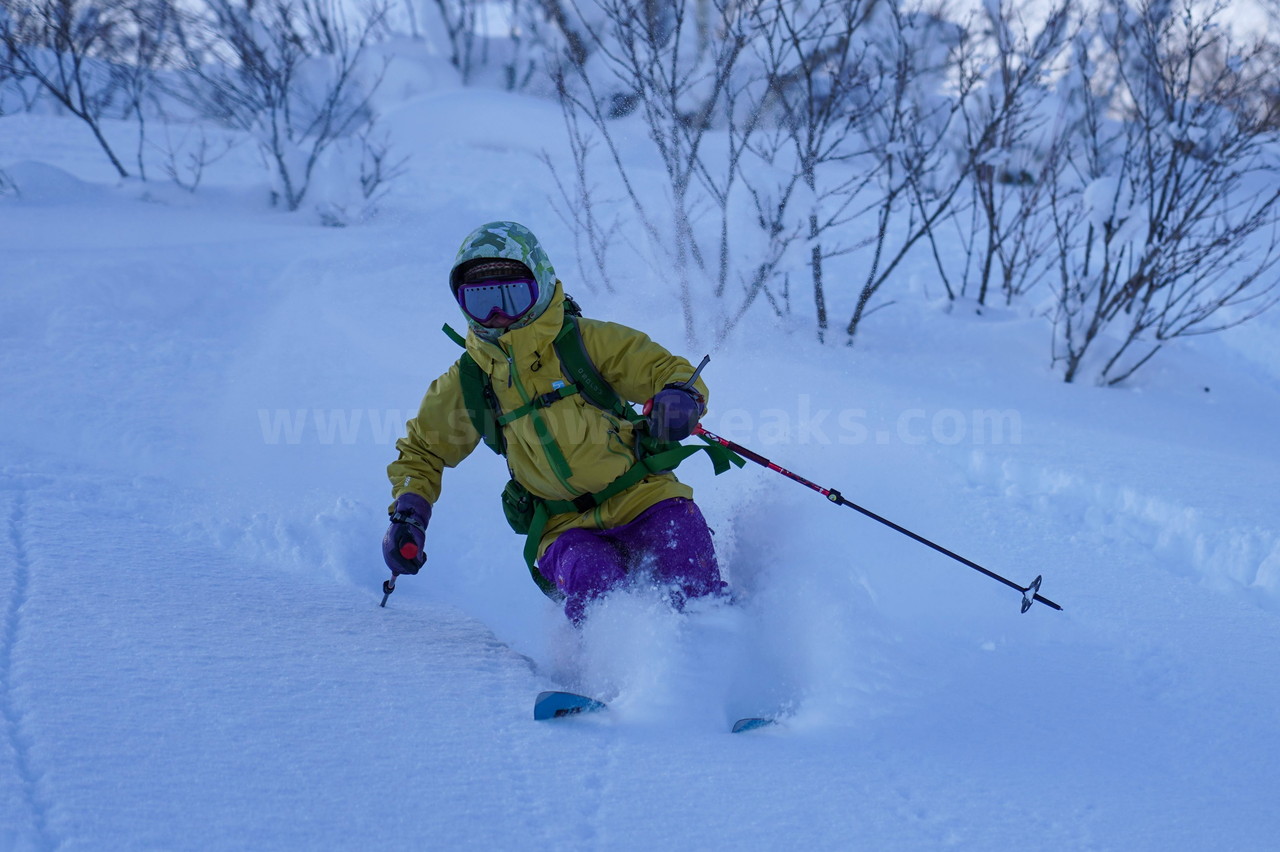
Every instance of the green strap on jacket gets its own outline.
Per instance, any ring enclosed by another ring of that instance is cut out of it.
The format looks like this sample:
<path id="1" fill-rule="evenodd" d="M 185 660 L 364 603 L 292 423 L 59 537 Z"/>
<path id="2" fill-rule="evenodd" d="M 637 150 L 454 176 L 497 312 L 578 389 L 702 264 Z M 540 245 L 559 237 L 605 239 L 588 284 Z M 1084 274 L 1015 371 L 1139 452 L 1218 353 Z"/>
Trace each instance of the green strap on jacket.
<path id="1" fill-rule="evenodd" d="M 504 426 L 527 415 L 531 414 L 535 409 L 548 407 L 559 400 L 579 392 L 578 386 L 570 384 L 562 387 L 548 394 L 536 397 L 530 402 L 498 417 L 497 424 Z"/>

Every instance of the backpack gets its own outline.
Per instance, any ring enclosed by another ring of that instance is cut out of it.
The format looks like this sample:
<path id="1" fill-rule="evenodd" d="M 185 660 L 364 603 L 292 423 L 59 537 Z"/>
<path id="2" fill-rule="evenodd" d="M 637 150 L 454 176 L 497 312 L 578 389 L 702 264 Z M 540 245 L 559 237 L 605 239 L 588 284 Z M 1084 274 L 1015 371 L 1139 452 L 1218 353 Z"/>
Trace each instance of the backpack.
<path id="1" fill-rule="evenodd" d="M 558 601 L 563 595 L 536 567 L 537 552 L 548 519 L 555 514 L 587 512 L 650 475 L 669 472 L 681 462 L 698 452 L 706 452 L 718 476 L 732 465 L 742 466 L 745 462 L 731 451 L 709 441 L 704 445 L 685 446 L 678 443 L 658 442 L 647 434 L 647 420 L 624 401 L 594 365 L 587 350 L 578 321 L 582 314 L 576 302 L 566 295 L 562 328 L 552 343 L 563 374 L 568 383 L 509 412 L 502 412 L 490 377 L 465 350 L 458 360 L 464 405 L 472 423 L 485 445 L 502 457 L 507 456 L 503 427 L 524 416 L 535 416 L 534 425 L 551 459 L 567 480 L 572 473 L 538 412 L 576 393 L 586 402 L 632 424 L 636 436 L 634 465 L 599 491 L 581 494 L 571 500 L 550 500 L 535 496 L 512 476 L 502 491 L 503 512 L 514 532 L 527 536 L 523 554 L 532 577 L 544 594 Z M 465 338 L 446 324 L 443 331 L 458 344 L 465 347 Z"/>

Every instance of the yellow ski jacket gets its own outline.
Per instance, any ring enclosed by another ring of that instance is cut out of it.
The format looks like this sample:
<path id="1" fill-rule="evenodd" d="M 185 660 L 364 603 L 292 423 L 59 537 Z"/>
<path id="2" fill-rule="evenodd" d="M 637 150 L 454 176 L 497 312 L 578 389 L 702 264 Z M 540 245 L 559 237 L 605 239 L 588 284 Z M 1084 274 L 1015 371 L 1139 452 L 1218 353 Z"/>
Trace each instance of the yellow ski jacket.
<path id="1" fill-rule="evenodd" d="M 588 403 L 577 393 L 504 426 L 508 461 L 513 477 L 539 498 L 568 501 L 583 494 L 598 492 L 635 464 L 633 425 Z M 464 404 L 459 367 L 456 363 L 429 386 L 416 417 L 407 423 L 407 435 L 396 443 L 400 456 L 387 467 L 395 498 L 406 492 L 416 493 L 434 504 L 441 495 L 443 469 L 458 465 L 481 441 Z M 469 331 L 465 348 L 490 378 L 502 411 L 512 411 L 572 380 L 562 375 L 553 342 L 564 321 L 564 293 L 557 279 L 552 300 L 542 315 L 525 327 L 510 329 L 490 342 Z M 638 330 L 615 323 L 583 318 L 578 319 L 587 352 L 599 372 L 625 401 L 642 404 L 669 383 L 688 381 L 695 371 L 688 360 L 672 354 Z M 560 534 L 571 528 L 606 529 L 628 523 L 653 504 L 671 497 L 692 497 L 692 489 L 669 473 L 650 476 L 587 512 L 558 514 L 549 519 L 538 548 L 539 558 Z M 569 469 L 554 464 L 554 455 L 539 437 L 534 418 L 543 418 L 550 442 L 556 444 Z M 706 397 L 709 391 L 699 377 L 694 387 Z"/>

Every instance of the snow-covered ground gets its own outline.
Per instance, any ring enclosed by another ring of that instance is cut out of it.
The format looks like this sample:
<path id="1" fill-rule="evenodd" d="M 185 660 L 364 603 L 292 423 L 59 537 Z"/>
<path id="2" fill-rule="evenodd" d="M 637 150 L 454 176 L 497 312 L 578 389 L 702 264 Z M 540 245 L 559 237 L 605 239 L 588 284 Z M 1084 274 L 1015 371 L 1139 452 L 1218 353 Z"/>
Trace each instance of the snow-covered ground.
<path id="1" fill-rule="evenodd" d="M 759 467 L 715 478 L 695 460 L 680 474 L 694 484 L 743 607 L 672 614 L 638 591 L 609 598 L 578 637 L 530 582 L 498 506 L 503 464 L 483 449 L 449 475 L 429 533 L 429 565 L 379 609 L 387 462 L 426 385 L 457 356 L 438 326 L 458 318 L 443 281 L 458 242 L 477 223 L 508 217 L 532 226 L 589 314 L 639 325 L 678 352 L 684 335 L 666 281 L 633 274 L 615 294 L 579 281 L 570 232 L 548 207 L 555 186 L 536 154 L 563 154 L 556 106 L 495 93 L 444 89 L 404 100 L 389 119 L 412 170 L 373 223 L 339 231 L 268 209 L 248 151 L 221 162 L 195 197 L 161 183 L 116 185 L 86 130 L 67 119 L 0 117 L 0 164 L 24 192 L 0 203 L 0 849 L 702 849 L 1271 849 L 1280 830 L 1280 560 L 1280 320 L 1271 315 L 1226 336 L 1196 340 L 1160 356 L 1123 390 L 1064 385 L 1049 371 L 1045 322 L 1023 312 L 902 298 L 867 322 L 857 350 L 781 333 L 762 310 L 712 354 L 709 427 L 1022 584 L 1043 573 L 1045 595 L 1066 607 L 1018 613 L 1018 594 Z M 531 721 L 533 695 L 566 684 L 614 698 L 610 713 L 551 724 Z M 726 728 L 740 714 L 781 711 L 781 726 L 735 737 Z M 852 311 L 853 287 L 832 296 L 836 317 Z M 927 287 L 926 264 L 903 289 Z"/>

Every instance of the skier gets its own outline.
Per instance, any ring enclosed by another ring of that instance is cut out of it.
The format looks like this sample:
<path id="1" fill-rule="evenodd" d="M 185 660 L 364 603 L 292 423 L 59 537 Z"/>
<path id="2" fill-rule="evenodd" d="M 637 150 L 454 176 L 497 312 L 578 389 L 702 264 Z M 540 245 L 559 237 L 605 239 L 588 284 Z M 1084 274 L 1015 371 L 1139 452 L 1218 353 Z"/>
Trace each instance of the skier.
<path id="1" fill-rule="evenodd" d="M 521 224 L 505 221 L 485 224 L 465 238 L 450 273 L 450 288 L 466 319 L 465 355 L 430 386 L 387 471 L 393 487 L 392 521 L 383 541 L 384 558 L 393 575 L 417 573 L 425 561 L 424 540 L 434 503 L 440 498 L 443 469 L 459 464 L 482 441 L 505 456 L 512 479 L 503 493 L 504 508 L 514 529 L 529 536 L 525 553 L 533 578 L 552 599 L 563 599 L 566 616 L 577 625 L 591 600 L 640 575 L 669 590 L 675 607 L 687 598 L 724 594 L 710 531 L 688 488 L 669 469 L 696 450 L 708 450 L 719 471 L 728 466 L 718 447 L 679 447 L 704 414 L 707 389 L 687 359 L 673 355 L 640 331 L 615 323 L 580 318 L 535 236 Z M 625 403 L 642 403 L 647 419 Z"/>

